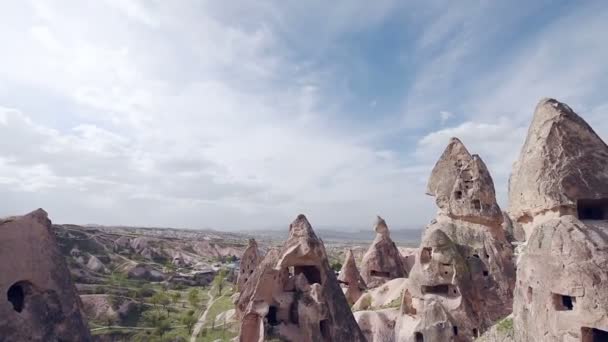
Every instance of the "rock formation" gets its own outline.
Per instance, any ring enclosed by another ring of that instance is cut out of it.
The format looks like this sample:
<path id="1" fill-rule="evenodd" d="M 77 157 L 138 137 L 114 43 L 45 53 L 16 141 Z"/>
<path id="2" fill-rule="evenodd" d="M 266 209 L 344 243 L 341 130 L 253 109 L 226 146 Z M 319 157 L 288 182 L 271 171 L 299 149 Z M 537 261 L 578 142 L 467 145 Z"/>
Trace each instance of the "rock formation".
<path id="1" fill-rule="evenodd" d="M 582 218 L 608 218 L 608 147 L 589 125 L 568 106 L 553 99 L 542 99 L 536 108 L 535 113 L 519 158 L 514 165 L 509 188 L 509 211 L 514 220 L 522 224 L 528 239 L 532 233 L 532 227 L 545 220 L 569 214 L 576 215 Z"/>
<path id="2" fill-rule="evenodd" d="M 515 165 L 511 178 L 510 195 L 510 212 L 524 225 L 527 241 L 518 264 L 513 317 L 516 341 L 581 341 L 585 342 L 608 341 L 608 205 L 608 147 L 583 120 L 566 105 L 552 99 L 544 99 L 538 105 L 520 158 Z"/>
<path id="3" fill-rule="evenodd" d="M 378 286 L 389 280 L 397 278 L 402 278 L 407 276 L 406 269 L 401 255 L 397 247 L 390 237 L 390 232 L 384 220 L 378 216 L 374 229 L 376 233 L 375 238 L 362 260 L 361 273 L 363 279 L 369 288 L 373 288 Z"/>
<path id="4" fill-rule="evenodd" d="M 334 273 L 330 268 L 323 243 L 315 234 L 310 224 L 304 215 L 299 215 L 289 228 L 289 238 L 280 250 L 271 248 L 247 282 L 237 302 L 237 316 L 241 318 L 241 327 L 239 340 L 243 342 L 261 342 L 266 339 L 279 338 L 291 341 L 352 341 L 357 342 L 366 340 L 354 318 Z"/>
<path id="5" fill-rule="evenodd" d="M 81 304 L 64 259 L 57 246 L 54 235 L 51 231 L 51 223 L 45 211 L 39 209 L 24 216 L 0 219 L 0 290 L 5 299 L 0 302 L 0 339 L 4 341 L 90 341 L 91 337 L 86 322 L 81 314 Z"/>
<path id="6" fill-rule="evenodd" d="M 436 219 L 426 228 L 412 268 L 404 287 L 399 315 L 395 327 L 395 341 L 471 341 L 499 320 L 511 313 L 515 276 L 512 248 L 503 231 L 503 214 L 496 202 L 493 182 L 488 170 L 479 156 L 470 154 L 458 139 L 453 138 L 433 170 L 428 185 L 428 193 L 434 196 L 439 210 Z"/>
<path id="7" fill-rule="evenodd" d="M 243 290 L 244 286 L 255 270 L 259 264 L 261 260 L 260 251 L 259 253 L 257 242 L 253 239 L 249 239 L 248 247 L 244 251 L 240 261 L 240 270 L 238 275 L 237 284 L 237 291 L 240 292 Z"/>
<path id="8" fill-rule="evenodd" d="M 361 276 L 357 268 L 355 260 L 353 255 L 352 250 L 349 249 L 346 254 L 344 262 L 341 270 L 338 277 L 339 282 L 346 287 L 345 295 L 347 300 L 350 305 L 354 304 L 359 298 L 366 288 L 366 285 Z"/>

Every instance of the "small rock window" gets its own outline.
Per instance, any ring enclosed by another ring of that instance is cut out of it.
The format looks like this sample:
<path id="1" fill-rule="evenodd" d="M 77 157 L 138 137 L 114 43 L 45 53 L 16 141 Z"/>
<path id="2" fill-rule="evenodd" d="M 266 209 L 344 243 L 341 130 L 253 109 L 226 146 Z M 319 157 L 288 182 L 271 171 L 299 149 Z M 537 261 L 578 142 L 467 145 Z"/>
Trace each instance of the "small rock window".
<path id="1" fill-rule="evenodd" d="M 577 213 L 580 220 L 608 220 L 608 199 L 582 199 L 577 201 Z"/>
<path id="2" fill-rule="evenodd" d="M 267 315 L 266 317 L 268 322 L 271 326 L 275 326 L 279 324 L 279 322 L 277 318 L 277 307 L 273 306 L 269 306 L 269 310 Z"/>
<path id="3" fill-rule="evenodd" d="M 483 276 L 486 277 L 489 275 L 489 272 L 486 270 L 483 271 Z"/>
<path id="4" fill-rule="evenodd" d="M 422 286 L 421 291 L 424 294 L 448 295 L 450 287 L 450 286 L 446 284 L 441 284 L 443 285 L 429 286 Z"/>
<path id="5" fill-rule="evenodd" d="M 472 328 L 472 332 L 474 337 L 478 337 L 478 329 L 474 328 L 473 330 Z"/>
<path id="6" fill-rule="evenodd" d="M 21 313 L 25 305 L 26 297 L 30 293 L 31 284 L 26 281 L 21 281 L 14 284 L 8 289 L 7 294 L 7 300 L 12 304 L 13 308 L 16 312 Z"/>
<path id="7" fill-rule="evenodd" d="M 474 208 L 474 209 L 479 210 L 481 209 L 481 203 L 479 199 L 474 199 L 472 202 L 472 204 Z"/>
<path id="8" fill-rule="evenodd" d="M 415 342 L 424 342 L 424 337 L 422 333 L 420 332 L 415 332 Z"/>
<path id="9" fill-rule="evenodd" d="M 421 252 L 420 257 L 420 262 L 423 264 L 429 263 L 431 260 L 432 248 L 428 247 L 424 247 Z"/>
<path id="10" fill-rule="evenodd" d="M 532 301 L 533 297 L 533 288 L 529 286 L 527 290 L 527 301 L 529 305 Z"/>
<path id="11" fill-rule="evenodd" d="M 461 199 L 463 195 L 462 191 L 455 191 L 454 195 L 455 199 L 459 200 L 460 199 Z"/>
<path id="12" fill-rule="evenodd" d="M 608 331 L 607 331 L 602 330 L 594 328 L 585 327 L 581 328 L 581 342 L 601 342 L 608 341 Z"/>
<path id="13" fill-rule="evenodd" d="M 576 298 L 571 296 L 564 295 L 558 294 L 552 294 L 552 299 L 554 307 L 556 311 L 570 311 L 574 309 L 574 306 L 576 302 Z"/>
<path id="14" fill-rule="evenodd" d="M 370 272 L 371 276 L 387 278 L 391 277 L 389 272 L 385 272 L 373 270 Z"/>
<path id="15" fill-rule="evenodd" d="M 458 336 L 458 328 L 457 326 L 453 326 L 453 330 L 454 336 Z"/>

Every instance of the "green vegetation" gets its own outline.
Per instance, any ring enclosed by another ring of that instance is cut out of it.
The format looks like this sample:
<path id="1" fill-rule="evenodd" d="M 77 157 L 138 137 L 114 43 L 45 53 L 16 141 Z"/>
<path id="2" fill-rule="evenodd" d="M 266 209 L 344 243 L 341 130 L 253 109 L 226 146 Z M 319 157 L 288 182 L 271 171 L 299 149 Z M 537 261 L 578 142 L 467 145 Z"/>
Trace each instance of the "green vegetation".
<path id="1" fill-rule="evenodd" d="M 341 271 L 343 265 L 340 262 L 336 261 L 331 264 L 331 268 L 336 272 L 340 272 L 340 269 Z"/>
<path id="2" fill-rule="evenodd" d="M 217 316 L 221 313 L 229 310 L 234 308 L 234 305 L 229 297 L 225 296 L 217 298 L 210 308 L 207 317 L 207 322 L 206 326 L 214 327 L 215 321 Z"/>
<path id="3" fill-rule="evenodd" d="M 217 291 L 217 295 L 220 296 L 222 295 L 222 291 L 225 285 L 227 273 L 225 269 L 221 269 L 217 274 L 214 279 L 212 285 L 213 283 L 213 288 Z"/>
<path id="4" fill-rule="evenodd" d="M 506 334 L 510 333 L 514 331 L 513 324 L 513 319 L 511 318 L 505 318 L 497 324 L 497 328 L 498 332 L 502 334 Z"/>

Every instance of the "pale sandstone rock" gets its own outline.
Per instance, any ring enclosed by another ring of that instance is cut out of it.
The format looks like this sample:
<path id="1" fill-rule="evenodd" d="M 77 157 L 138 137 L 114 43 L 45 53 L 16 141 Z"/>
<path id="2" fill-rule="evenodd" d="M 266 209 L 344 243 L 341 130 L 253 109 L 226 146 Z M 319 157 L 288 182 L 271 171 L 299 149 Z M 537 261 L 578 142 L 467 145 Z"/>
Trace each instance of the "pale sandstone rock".
<path id="1" fill-rule="evenodd" d="M 591 221 L 581 222 L 575 216 L 567 215 L 560 218 L 547 221 L 535 227 L 518 267 L 514 309 L 515 332 L 517 341 L 604 341 L 608 339 L 608 221 Z M 585 339 L 585 334 L 592 329 L 599 329 L 596 334 L 606 339 Z"/>
<path id="2" fill-rule="evenodd" d="M 548 220 L 568 214 L 577 215 L 577 209 L 584 213 L 589 205 L 598 205 L 607 208 L 608 188 L 608 147 L 589 125 L 568 106 L 553 99 L 543 99 L 538 104 L 524 145 L 521 150 L 519 158 L 514 165 L 509 185 L 509 212 L 514 221 L 522 224 L 528 239 L 532 233 L 532 227 Z M 586 214 L 594 215 L 592 210 Z"/>
<path id="3" fill-rule="evenodd" d="M 254 239 L 249 239 L 248 246 L 243 253 L 240 262 L 240 270 L 238 275 L 237 284 L 237 289 L 240 293 L 242 291 L 246 283 L 253 274 L 253 273 L 259 264 L 261 260 L 261 255 L 257 243 Z"/>
<path id="4" fill-rule="evenodd" d="M 410 273 L 413 266 L 415 264 L 416 256 L 418 253 L 418 248 L 398 247 L 399 251 L 402 256 L 405 269 L 406 269 L 406 273 L 409 274 Z"/>
<path id="5" fill-rule="evenodd" d="M 357 342 L 366 340 L 354 318 L 334 273 L 329 266 L 325 249 L 321 240 L 317 238 L 312 228 L 304 215 L 300 215 L 290 226 L 289 238 L 280 250 L 271 248 L 245 285 L 237 304 L 237 317 L 241 318 L 240 342 L 259 341 L 272 338 L 280 338 L 290 341 L 352 341 Z"/>
<path id="6" fill-rule="evenodd" d="M 0 291 L 6 300 L 0 300 L 0 339 L 8 341 L 91 341 L 87 324 L 81 313 L 81 303 L 71 279 L 64 258 L 58 249 L 54 235 L 51 231 L 51 223 L 43 210 L 39 209 L 24 216 L 0 219 Z"/>
<path id="7" fill-rule="evenodd" d="M 363 294 L 353 306 L 353 311 L 366 310 L 373 310 L 383 308 L 400 301 L 403 290 L 407 288 L 409 281 L 407 278 L 397 278 L 391 280 L 376 288 L 370 290 Z"/>
<path id="8" fill-rule="evenodd" d="M 105 266 L 96 256 L 92 255 L 90 255 L 89 259 L 86 265 L 87 268 L 95 272 L 107 273 L 107 270 Z"/>
<path id="9" fill-rule="evenodd" d="M 364 255 L 361 266 L 361 275 L 366 284 L 370 288 L 374 288 L 384 283 L 389 280 L 397 278 L 403 278 L 407 276 L 402 257 L 397 247 L 390 237 L 390 233 L 385 221 L 378 216 L 374 229 L 377 233 L 375 238 L 368 250 Z"/>
<path id="10" fill-rule="evenodd" d="M 397 341 L 470 341 L 511 312 L 515 277 L 512 246 L 506 238 L 503 228 L 503 215 L 496 201 L 493 182 L 488 170 L 479 156 L 470 154 L 458 139 L 453 138 L 432 172 L 428 187 L 429 194 L 434 195 L 439 209 L 437 217 L 426 229 L 402 296 L 401 314 L 397 320 L 395 335 Z"/>
<path id="11" fill-rule="evenodd" d="M 397 318 L 399 314 L 399 308 L 387 309 L 373 311 L 359 311 L 354 313 L 355 318 L 367 340 L 367 341 L 380 342 L 391 342 L 396 341 L 394 331 Z"/>
<path id="12" fill-rule="evenodd" d="M 346 288 L 345 295 L 347 300 L 351 305 L 355 303 L 366 289 L 366 285 L 361 276 L 357 268 L 355 260 L 353 255 L 352 250 L 349 249 L 346 254 L 344 262 L 341 270 L 339 274 L 338 279 L 342 285 Z"/>

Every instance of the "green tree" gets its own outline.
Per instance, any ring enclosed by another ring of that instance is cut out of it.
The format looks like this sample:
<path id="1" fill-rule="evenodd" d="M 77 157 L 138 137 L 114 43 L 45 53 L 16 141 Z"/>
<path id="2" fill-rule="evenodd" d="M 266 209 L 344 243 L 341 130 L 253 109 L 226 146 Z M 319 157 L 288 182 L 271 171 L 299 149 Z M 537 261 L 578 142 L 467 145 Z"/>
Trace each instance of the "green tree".
<path id="1" fill-rule="evenodd" d="M 171 299 L 165 293 L 161 293 L 160 300 L 159 302 L 162 306 L 167 312 L 167 317 L 169 314 L 169 306 L 171 303 Z"/>
<path id="2" fill-rule="evenodd" d="M 222 294 L 222 291 L 225 284 L 226 278 L 226 274 L 227 274 L 226 270 L 222 269 L 217 273 L 213 281 L 213 285 L 216 289 L 219 296 L 223 295 Z"/>
<path id="3" fill-rule="evenodd" d="M 181 298 L 181 293 L 179 292 L 173 292 L 171 295 L 171 299 L 173 303 L 173 304 L 177 304 Z"/>
<path id="4" fill-rule="evenodd" d="M 192 311 L 190 311 L 188 312 L 182 316 L 181 321 L 187 328 L 188 329 L 188 333 L 191 333 L 193 328 L 197 321 L 197 318 L 193 316 L 194 312 Z"/>
<path id="5" fill-rule="evenodd" d="M 335 261 L 337 262 L 335 262 L 331 264 L 331 268 L 336 272 L 340 272 L 342 268 L 343 265 L 339 262 Z"/>
<path id="6" fill-rule="evenodd" d="M 155 333 L 160 337 L 161 341 L 164 335 L 164 334 L 171 330 L 171 327 L 169 321 L 165 319 L 162 319 L 157 322 L 155 329 Z"/>
<path id="7" fill-rule="evenodd" d="M 195 288 L 194 288 L 190 290 L 188 294 L 188 300 L 192 307 L 197 307 L 200 299 L 199 297 L 200 293 L 199 289 Z"/>
<path id="8" fill-rule="evenodd" d="M 157 313 L 159 313 L 159 306 L 163 297 L 163 294 L 159 292 L 158 292 L 150 298 L 150 302 L 154 305 L 154 309 L 155 308 Z"/>

